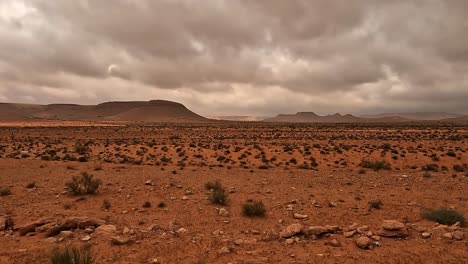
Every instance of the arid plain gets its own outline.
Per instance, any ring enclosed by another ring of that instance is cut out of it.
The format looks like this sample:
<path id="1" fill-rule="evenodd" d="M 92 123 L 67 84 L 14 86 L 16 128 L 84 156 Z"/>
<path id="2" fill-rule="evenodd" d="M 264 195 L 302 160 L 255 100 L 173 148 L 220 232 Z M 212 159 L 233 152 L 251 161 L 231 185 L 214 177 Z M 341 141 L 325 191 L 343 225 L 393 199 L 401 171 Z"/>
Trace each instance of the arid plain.
<path id="1" fill-rule="evenodd" d="M 439 224 L 428 216 L 431 210 L 442 209 L 466 216 L 468 211 L 468 126 L 464 124 L 448 124 L 432 122 L 377 124 L 302 124 L 219 122 L 188 124 L 62 122 L 6 123 L 0 128 L 0 263 L 47 263 L 54 250 L 70 245 L 89 248 L 96 263 L 458 263 L 467 263 L 468 255 L 467 233 L 463 222 Z M 99 180 L 100 184 L 95 194 L 73 195 L 69 185 L 73 177 L 82 177 L 83 172 Z M 248 212 L 249 205 L 263 205 Z"/>

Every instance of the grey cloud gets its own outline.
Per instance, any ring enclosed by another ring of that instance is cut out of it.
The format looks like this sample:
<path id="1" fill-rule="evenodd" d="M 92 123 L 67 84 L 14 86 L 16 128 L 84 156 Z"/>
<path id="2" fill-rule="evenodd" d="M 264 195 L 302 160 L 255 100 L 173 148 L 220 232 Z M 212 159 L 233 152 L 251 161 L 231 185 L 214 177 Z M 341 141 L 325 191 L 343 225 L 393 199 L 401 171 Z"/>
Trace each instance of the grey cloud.
<path id="1" fill-rule="evenodd" d="M 298 0 L 291 1 L 269 0 L 210 1 L 170 0 L 139 1 L 131 0 L 66 0 L 60 1 L 38 0 L 5 0 L 3 6 L 14 14 L 7 18 L 0 16 L 0 87 L 0 98 L 12 101 L 28 99 L 33 102 L 53 102 L 60 101 L 88 103 L 110 100 L 165 98 L 186 103 L 205 114 L 254 114 L 269 115 L 280 112 L 308 111 L 327 112 L 354 112 L 410 110 L 442 110 L 468 113 L 468 106 L 460 102 L 468 98 L 468 34 L 468 3 L 462 0 L 444 1 L 430 0 L 388 1 L 358 0 L 354 1 Z M 28 12 L 12 11 L 11 6 L 22 2 Z M 108 71 L 110 65 L 116 65 L 112 71 Z"/>

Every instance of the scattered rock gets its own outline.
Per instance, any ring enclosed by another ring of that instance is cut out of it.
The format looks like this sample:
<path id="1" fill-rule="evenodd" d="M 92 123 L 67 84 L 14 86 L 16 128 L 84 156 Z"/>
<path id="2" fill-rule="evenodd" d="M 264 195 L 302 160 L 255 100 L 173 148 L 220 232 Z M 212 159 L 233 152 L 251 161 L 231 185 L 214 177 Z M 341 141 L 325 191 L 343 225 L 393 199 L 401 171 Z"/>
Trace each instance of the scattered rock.
<path id="1" fill-rule="evenodd" d="M 311 226 L 306 230 L 306 234 L 309 235 L 321 236 L 322 235 L 329 232 L 328 228 L 321 226 Z"/>
<path id="2" fill-rule="evenodd" d="M 228 217 L 230 216 L 230 212 L 226 209 L 224 208 L 220 208 L 218 211 L 218 215 L 224 217 Z"/>
<path id="3" fill-rule="evenodd" d="M 232 249 L 228 247 L 224 247 L 222 248 L 217 252 L 221 255 L 223 255 L 232 253 Z"/>
<path id="4" fill-rule="evenodd" d="M 399 231 L 405 229 L 405 225 L 402 223 L 395 220 L 384 220 L 382 226 L 381 226 L 384 230 L 391 231 Z"/>
<path id="5" fill-rule="evenodd" d="M 404 224 L 395 220 L 384 220 L 380 230 L 376 231 L 379 236 L 393 238 L 403 238 L 408 236 L 409 234 Z"/>
<path id="6" fill-rule="evenodd" d="M 333 239 L 328 241 L 327 240 L 326 245 L 329 245 L 333 247 L 341 247 L 342 245 L 340 241 L 336 239 Z"/>
<path id="7" fill-rule="evenodd" d="M 20 236 L 24 236 L 29 233 L 34 232 L 35 232 L 36 226 L 36 224 L 34 223 L 30 223 L 32 224 L 28 224 L 19 228 L 19 234 Z"/>
<path id="8" fill-rule="evenodd" d="M 89 241 L 91 240 L 91 236 L 87 235 L 85 236 L 80 240 L 82 241 L 86 241 L 84 242 Z"/>
<path id="9" fill-rule="evenodd" d="M 151 186 L 152 185 L 152 181 L 151 180 L 147 180 L 145 183 L 145 185 L 147 185 Z"/>
<path id="10" fill-rule="evenodd" d="M 351 230 L 353 231 L 344 232 L 343 234 L 345 238 L 351 238 L 358 232 L 355 230 Z"/>
<path id="11" fill-rule="evenodd" d="M 426 239 L 431 237 L 433 235 L 431 233 L 427 232 L 423 232 L 421 235 L 422 238 Z"/>
<path id="12" fill-rule="evenodd" d="M 118 237 L 116 236 L 117 237 L 112 237 L 111 240 L 111 244 L 114 245 L 125 245 L 129 244 L 131 240 L 127 238 Z"/>
<path id="13" fill-rule="evenodd" d="M 156 224 L 153 224 L 149 226 L 147 230 L 150 231 L 155 231 L 164 230 L 161 226 Z"/>
<path id="14" fill-rule="evenodd" d="M 438 232 L 436 231 L 442 232 L 446 230 L 447 230 L 448 226 L 446 225 L 440 224 L 435 227 L 431 229 L 436 232 Z"/>
<path id="15" fill-rule="evenodd" d="M 72 231 L 61 231 L 60 234 L 62 237 L 69 238 L 73 237 L 74 235 Z"/>
<path id="16" fill-rule="evenodd" d="M 357 230 L 358 232 L 363 234 L 368 231 L 369 231 L 369 226 L 365 225 L 364 226 L 358 227 Z"/>
<path id="17" fill-rule="evenodd" d="M 460 241 L 464 239 L 464 233 L 461 231 L 457 231 L 453 232 L 453 239 L 456 240 Z"/>
<path id="18" fill-rule="evenodd" d="M 372 247 L 372 239 L 369 238 L 365 236 L 362 236 L 357 239 L 356 240 L 355 242 L 358 247 L 362 249 L 371 249 Z"/>
<path id="19" fill-rule="evenodd" d="M 339 226 L 334 226 L 326 225 L 325 228 L 327 228 L 328 232 L 329 233 L 333 233 L 333 234 L 338 232 L 342 230 L 341 229 Z"/>
<path id="20" fill-rule="evenodd" d="M 297 224 L 292 224 L 290 225 L 280 232 L 280 236 L 284 238 L 289 238 L 293 236 L 301 234 L 303 231 L 304 226 L 302 224 L 296 223 Z"/>
<path id="21" fill-rule="evenodd" d="M 179 228 L 176 232 L 178 235 L 182 235 L 188 232 L 187 229 L 183 228 Z"/>
<path id="22" fill-rule="evenodd" d="M 88 227 L 97 227 L 104 224 L 104 221 L 85 218 L 68 218 L 60 224 L 55 225 L 53 226 L 45 232 L 45 237 L 50 237 L 58 235 L 61 231 L 79 229 L 84 229 Z"/>
<path id="23" fill-rule="evenodd" d="M 383 229 L 381 229 L 377 231 L 377 235 L 384 237 L 391 238 L 404 238 L 408 236 L 409 234 L 407 230 L 405 229 L 398 231 L 390 231 Z"/>
<path id="24" fill-rule="evenodd" d="M 57 243 L 58 241 L 58 239 L 54 237 L 49 237 L 43 240 L 47 243 L 54 244 L 52 243 Z"/>
<path id="25" fill-rule="evenodd" d="M 102 225 L 98 227 L 97 227 L 94 232 L 97 234 L 104 235 L 115 234 L 117 231 L 117 229 L 115 225 Z"/>
<path id="26" fill-rule="evenodd" d="M 56 226 L 58 225 L 55 223 L 50 223 L 40 226 L 36 226 L 36 232 L 43 233 Z"/>
<path id="27" fill-rule="evenodd" d="M 461 224 L 462 223 L 458 222 L 454 224 L 447 228 L 451 231 L 456 231 L 460 229 Z"/>
<path id="28" fill-rule="evenodd" d="M 294 213 L 293 217 L 296 219 L 300 219 L 300 220 L 308 218 L 308 215 L 298 214 L 299 213 Z"/>
<path id="29" fill-rule="evenodd" d="M 446 233 L 445 233 L 441 236 L 448 239 L 453 239 L 453 233 L 448 232 Z"/>
<path id="30" fill-rule="evenodd" d="M 278 239 L 279 237 L 279 233 L 274 230 L 268 230 L 263 232 L 262 239 L 260 240 L 265 241 L 273 241 Z"/>

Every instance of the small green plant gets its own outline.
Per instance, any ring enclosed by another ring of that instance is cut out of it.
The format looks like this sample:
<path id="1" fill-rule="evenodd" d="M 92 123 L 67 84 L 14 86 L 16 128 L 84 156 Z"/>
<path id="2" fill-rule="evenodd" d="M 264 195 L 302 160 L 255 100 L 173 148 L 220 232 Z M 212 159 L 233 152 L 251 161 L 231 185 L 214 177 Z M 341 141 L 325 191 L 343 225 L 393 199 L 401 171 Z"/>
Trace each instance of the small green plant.
<path id="1" fill-rule="evenodd" d="M 93 194 L 97 194 L 101 181 L 98 179 L 93 179 L 93 175 L 86 173 L 82 173 L 81 177 L 78 177 L 74 176 L 71 181 L 66 183 L 65 185 L 73 195 Z"/>
<path id="2" fill-rule="evenodd" d="M 446 154 L 447 156 L 452 157 L 456 157 L 456 153 L 452 151 L 448 151 Z"/>
<path id="3" fill-rule="evenodd" d="M 363 160 L 359 165 L 364 168 L 372 169 L 376 171 L 383 170 L 389 170 L 391 169 L 391 165 L 385 161 L 381 160 L 382 161 L 375 161 Z"/>
<path id="4" fill-rule="evenodd" d="M 242 207 L 242 212 L 244 216 L 251 217 L 264 217 L 266 212 L 266 208 L 262 201 L 249 201 L 245 203 L 244 203 Z"/>
<path id="5" fill-rule="evenodd" d="M 217 182 L 209 182 L 205 183 L 205 187 L 206 189 L 211 191 L 209 198 L 210 201 L 215 204 L 226 205 L 227 203 L 227 194 L 222 185 L 219 181 L 215 181 Z"/>
<path id="6" fill-rule="evenodd" d="M 423 173 L 423 178 L 431 178 L 432 176 L 433 175 L 429 172 L 427 171 Z"/>
<path id="7" fill-rule="evenodd" d="M 52 264 L 92 264 L 94 263 L 92 255 L 89 247 L 84 247 L 80 249 L 75 247 L 67 247 L 60 249 L 55 249 L 51 255 L 49 263 Z"/>
<path id="8" fill-rule="evenodd" d="M 111 208 L 111 204 L 109 200 L 105 199 L 103 201 L 103 207 L 104 209 L 109 210 Z"/>
<path id="9" fill-rule="evenodd" d="M 214 190 L 222 188 L 222 184 L 218 181 L 214 181 L 216 182 L 209 182 L 205 183 L 205 189 L 210 190 Z"/>
<path id="10" fill-rule="evenodd" d="M 6 187 L 2 188 L 0 188 L 0 196 L 5 196 L 10 195 L 12 194 L 10 188 Z"/>
<path id="11" fill-rule="evenodd" d="M 466 167 L 461 165 L 455 164 L 457 165 L 453 165 L 453 170 L 457 172 L 464 172 L 466 168 L 464 168 Z"/>
<path id="12" fill-rule="evenodd" d="M 90 149 L 87 144 L 80 142 L 76 142 L 75 147 L 75 152 L 79 154 L 80 155 L 86 155 L 90 150 Z"/>
<path id="13" fill-rule="evenodd" d="M 423 166 L 422 165 L 422 169 L 423 171 L 427 171 L 438 172 L 439 170 L 439 166 L 436 164 L 428 164 Z"/>
<path id="14" fill-rule="evenodd" d="M 370 201 L 369 203 L 370 209 L 378 209 L 376 210 L 382 209 L 380 208 L 384 205 L 383 204 L 381 200 L 373 200 L 375 201 Z"/>
<path id="15" fill-rule="evenodd" d="M 32 189 L 36 187 L 36 182 L 31 182 L 27 184 L 26 187 L 28 189 Z"/>
<path id="16" fill-rule="evenodd" d="M 437 209 L 426 212 L 423 216 L 424 218 L 441 224 L 452 225 L 458 222 L 463 226 L 466 224 L 466 220 L 462 214 L 454 210 L 445 208 L 440 208 L 442 209 Z"/>
<path id="17" fill-rule="evenodd" d="M 213 204 L 226 205 L 227 203 L 227 196 L 228 196 L 224 189 L 221 187 L 218 188 L 213 190 L 210 195 L 209 198 L 209 199 Z"/>

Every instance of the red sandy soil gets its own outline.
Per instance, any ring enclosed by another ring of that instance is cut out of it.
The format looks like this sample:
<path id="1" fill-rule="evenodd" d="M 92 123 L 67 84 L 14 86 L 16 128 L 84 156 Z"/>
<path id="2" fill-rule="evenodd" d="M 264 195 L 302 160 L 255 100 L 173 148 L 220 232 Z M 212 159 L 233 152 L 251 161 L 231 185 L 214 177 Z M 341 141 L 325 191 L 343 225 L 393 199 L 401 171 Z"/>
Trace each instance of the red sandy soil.
<path id="1" fill-rule="evenodd" d="M 463 172 L 454 170 L 454 165 L 465 166 L 468 162 L 468 127 L 460 126 L 437 127 L 433 125 L 302 125 L 222 123 L 209 125 L 175 124 L 108 126 L 80 126 L 28 127 L 14 126 L 0 127 L 0 188 L 9 188 L 12 195 L 0 196 L 0 220 L 9 217 L 14 221 L 13 230 L 0 231 L 0 263 L 48 263 L 52 249 L 70 245 L 81 246 L 90 245 L 96 263 L 157 263 L 192 263 L 468 263 L 468 246 L 466 227 L 453 227 L 465 236 L 459 240 L 443 237 L 454 231 L 444 227 L 433 229 L 438 224 L 422 218 L 424 210 L 439 208 L 452 208 L 468 217 L 468 168 Z M 84 217 L 116 227 L 117 232 L 101 233 L 90 230 L 89 241 L 82 241 L 88 235 L 82 228 L 46 239 L 47 228 L 72 217 Z M 379 247 L 364 250 L 357 247 L 355 242 L 360 236 L 376 235 L 384 220 L 396 220 L 404 224 L 410 236 L 403 238 L 380 237 Z M 64 184 L 82 172 L 88 172 L 103 181 L 97 195 L 71 196 Z M 304 227 L 334 225 L 343 229 L 334 234 L 326 233 L 317 237 L 298 234 L 292 241 L 277 236 L 286 226 L 300 222 Z M 211 192 L 203 187 L 207 181 L 220 181 L 228 193 L 228 204 L 224 206 L 213 204 L 207 199 Z M 268 210 L 264 218 L 250 218 L 242 215 L 241 207 L 249 199 L 262 201 Z M 362 160 L 384 160 L 392 166 L 390 170 L 363 169 L 359 164 Z M 355 223 L 358 228 L 367 225 L 373 234 L 359 233 L 348 239 L 342 233 Z M 49 223 L 21 236 L 24 226 L 47 218 Z M 380 200 L 383 204 L 381 209 L 371 209 L 368 202 Z M 426 172 L 421 168 L 429 164 L 437 164 L 438 171 Z M 124 245 L 111 245 L 112 236 L 129 242 Z M 218 208 L 226 208 L 230 213 L 229 217 L 218 215 Z M 308 215 L 304 220 L 294 219 L 294 213 Z M 334 238 L 342 245 L 337 247 L 328 244 Z M 420 234 L 426 230 L 432 237 L 424 239 Z M 29 190 L 25 185 L 35 181 L 36 187 Z M 104 199 L 112 205 L 108 210 L 103 208 Z M 152 204 L 151 208 L 142 208 L 146 200 Z M 167 206 L 159 209 L 159 202 L 164 202 Z M 70 161 L 81 157 L 83 162 Z"/>

